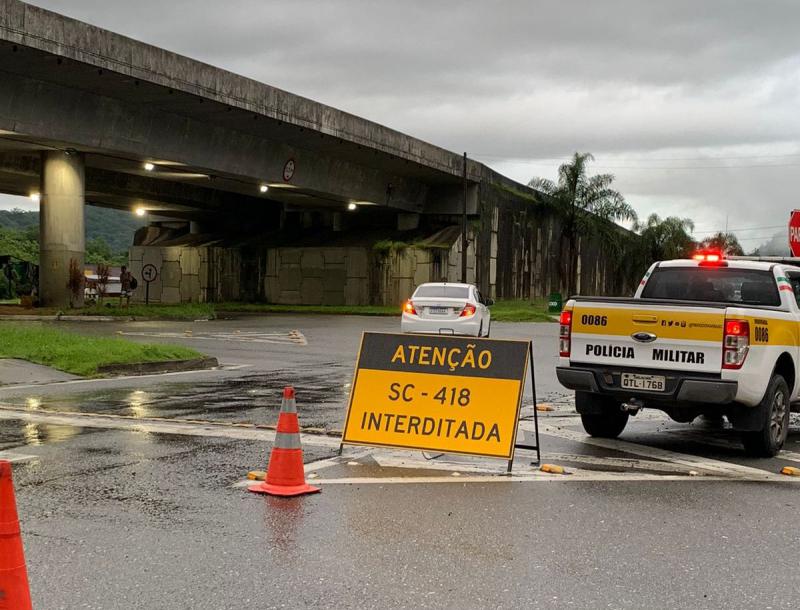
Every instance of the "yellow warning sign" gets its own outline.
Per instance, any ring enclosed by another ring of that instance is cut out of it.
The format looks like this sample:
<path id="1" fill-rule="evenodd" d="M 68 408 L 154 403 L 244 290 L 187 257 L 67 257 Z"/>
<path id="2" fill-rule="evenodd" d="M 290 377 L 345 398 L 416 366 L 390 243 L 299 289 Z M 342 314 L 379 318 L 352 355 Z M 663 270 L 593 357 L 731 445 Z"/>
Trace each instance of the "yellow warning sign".
<path id="1" fill-rule="evenodd" d="M 432 335 L 410 335 L 367 332 L 363 334 L 342 441 L 348 443 L 449 452 L 512 459 L 523 387 L 528 364 L 529 342 Z"/>

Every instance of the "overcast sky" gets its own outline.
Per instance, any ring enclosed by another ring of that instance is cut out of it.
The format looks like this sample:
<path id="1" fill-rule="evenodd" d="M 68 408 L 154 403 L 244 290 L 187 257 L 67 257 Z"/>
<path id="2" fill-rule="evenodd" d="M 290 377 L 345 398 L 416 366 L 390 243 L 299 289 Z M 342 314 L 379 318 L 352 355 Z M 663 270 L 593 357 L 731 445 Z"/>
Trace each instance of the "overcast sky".
<path id="1" fill-rule="evenodd" d="M 374 0 L 205 1 L 37 0 L 36 4 L 233 71 L 371 119 L 455 151 L 464 151 L 522 183 L 535 176 L 555 177 L 558 165 L 576 150 L 595 154 L 595 171 L 615 173 L 618 187 L 643 218 L 649 214 L 689 216 L 695 221 L 697 238 L 729 226 L 748 250 L 784 231 L 790 209 L 800 206 L 795 185 L 800 177 L 800 3 L 795 0 L 724 1 L 488 0 L 378 2 Z"/>

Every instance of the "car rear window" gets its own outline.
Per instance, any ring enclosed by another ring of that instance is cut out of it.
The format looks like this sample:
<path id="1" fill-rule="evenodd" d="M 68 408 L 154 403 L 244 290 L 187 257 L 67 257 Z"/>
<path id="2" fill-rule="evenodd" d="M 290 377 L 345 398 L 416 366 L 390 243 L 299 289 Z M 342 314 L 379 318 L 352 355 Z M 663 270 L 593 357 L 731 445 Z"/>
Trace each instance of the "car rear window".
<path id="1" fill-rule="evenodd" d="M 426 285 L 421 285 L 417 290 L 414 296 L 416 297 L 431 298 L 461 298 L 465 299 L 469 297 L 469 288 L 460 286 L 448 286 Z"/>
<path id="2" fill-rule="evenodd" d="M 768 306 L 780 306 L 780 297 L 773 274 L 769 271 L 738 269 L 722 267 L 663 267 L 655 270 L 647 282 L 642 293 L 642 298 L 697 301 L 708 301 L 737 304 L 744 304 Z"/>

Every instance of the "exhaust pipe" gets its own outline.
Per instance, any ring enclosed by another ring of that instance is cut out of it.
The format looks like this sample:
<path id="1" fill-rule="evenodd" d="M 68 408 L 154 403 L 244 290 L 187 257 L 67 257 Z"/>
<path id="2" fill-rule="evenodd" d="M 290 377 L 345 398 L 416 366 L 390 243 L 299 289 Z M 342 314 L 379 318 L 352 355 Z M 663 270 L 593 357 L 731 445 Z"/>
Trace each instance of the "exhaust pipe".
<path id="1" fill-rule="evenodd" d="M 644 406 L 644 402 L 640 399 L 631 397 L 628 401 L 621 404 L 621 410 L 629 413 L 635 416 Z"/>

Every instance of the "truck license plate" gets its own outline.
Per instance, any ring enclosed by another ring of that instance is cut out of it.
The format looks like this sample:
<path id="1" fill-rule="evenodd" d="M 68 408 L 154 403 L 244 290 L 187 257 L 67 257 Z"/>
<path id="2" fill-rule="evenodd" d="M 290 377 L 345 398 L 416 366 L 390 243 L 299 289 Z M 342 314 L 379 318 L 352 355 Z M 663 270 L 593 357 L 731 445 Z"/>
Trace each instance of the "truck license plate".
<path id="1" fill-rule="evenodd" d="M 633 389 L 655 391 L 665 391 L 665 377 L 663 376 L 621 373 L 621 387 L 627 389 Z"/>

